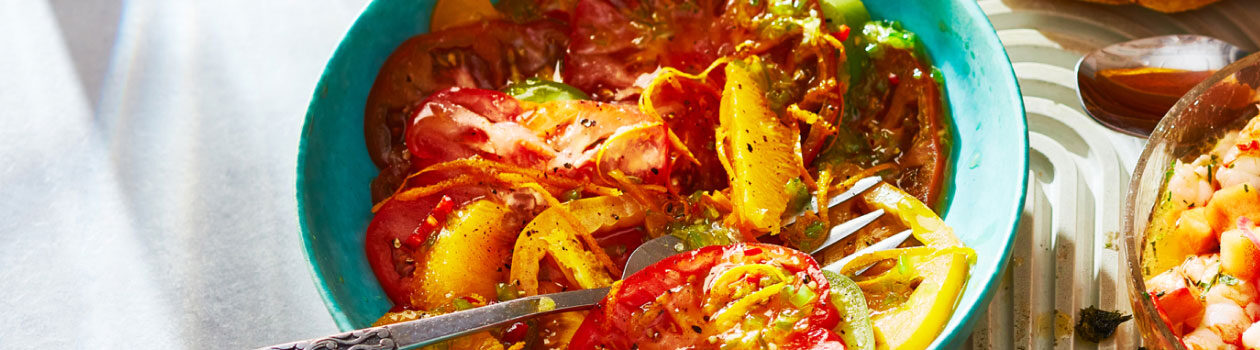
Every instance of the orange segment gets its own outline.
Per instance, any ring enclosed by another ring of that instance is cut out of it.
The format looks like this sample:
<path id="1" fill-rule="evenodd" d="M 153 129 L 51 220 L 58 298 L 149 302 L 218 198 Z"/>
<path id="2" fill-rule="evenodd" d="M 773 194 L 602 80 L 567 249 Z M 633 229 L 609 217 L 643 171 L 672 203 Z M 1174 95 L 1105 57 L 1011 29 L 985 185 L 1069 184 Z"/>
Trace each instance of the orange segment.
<path id="1" fill-rule="evenodd" d="M 778 233 L 780 217 L 786 208 L 788 196 L 784 189 L 787 183 L 796 173 L 792 133 L 769 108 L 764 92 L 742 64 L 732 63 L 725 67 L 727 80 L 723 91 L 720 108 L 719 142 L 725 142 L 724 148 L 731 168 L 731 198 L 740 221 L 756 231 Z"/>

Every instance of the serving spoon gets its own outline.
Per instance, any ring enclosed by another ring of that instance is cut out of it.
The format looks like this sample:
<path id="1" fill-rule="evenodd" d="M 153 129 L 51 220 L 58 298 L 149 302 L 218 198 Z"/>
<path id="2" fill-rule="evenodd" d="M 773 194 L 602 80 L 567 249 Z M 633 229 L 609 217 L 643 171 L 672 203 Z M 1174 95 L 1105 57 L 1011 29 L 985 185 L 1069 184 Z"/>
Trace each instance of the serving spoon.
<path id="1" fill-rule="evenodd" d="M 1158 122 L 1184 94 L 1218 70 L 1248 54 L 1241 49 L 1220 39 L 1198 35 L 1167 35 L 1134 40 L 1108 46 L 1085 55 L 1076 66 L 1078 98 L 1089 116 L 1101 124 L 1113 130 L 1142 138 L 1148 137 Z"/>
<path id="2" fill-rule="evenodd" d="M 539 316 L 559 312 L 584 309 L 594 306 L 608 294 L 610 287 L 603 287 L 524 297 L 461 311 L 404 322 L 356 330 L 330 336 L 260 348 L 270 350 L 295 349 L 355 349 L 366 350 L 389 349 L 407 349 L 436 344 L 442 341 Z M 667 257 L 686 251 L 685 245 L 677 236 L 665 235 L 643 243 L 630 254 L 622 279 Z M 815 254 L 851 235 L 883 215 L 884 211 L 880 209 L 837 225 L 830 230 L 826 240 L 808 254 Z M 854 258 L 874 251 L 894 248 L 912 236 L 909 229 L 875 243 L 823 269 L 838 270 Z M 847 190 L 831 198 L 827 204 L 832 207 L 851 199 L 880 183 L 880 177 L 874 176 L 858 180 Z"/>

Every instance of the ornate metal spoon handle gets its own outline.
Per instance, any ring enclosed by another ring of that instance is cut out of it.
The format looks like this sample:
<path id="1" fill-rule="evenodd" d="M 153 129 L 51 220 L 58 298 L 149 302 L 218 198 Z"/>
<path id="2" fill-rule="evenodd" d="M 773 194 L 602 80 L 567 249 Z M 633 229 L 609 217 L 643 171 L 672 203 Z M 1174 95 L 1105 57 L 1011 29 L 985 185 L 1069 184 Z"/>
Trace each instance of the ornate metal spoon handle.
<path id="1" fill-rule="evenodd" d="M 321 338 L 276 345 L 259 349 L 278 350 L 321 350 L 342 349 L 369 350 L 400 349 L 392 336 L 389 326 L 381 326 L 353 331 Z"/>
<path id="2" fill-rule="evenodd" d="M 362 329 L 325 337 L 261 348 L 269 350 L 308 350 L 341 349 L 356 350 L 407 349 L 434 344 L 444 340 L 532 317 L 551 313 L 591 307 L 608 294 L 607 287 L 527 297 L 443 315 L 383 326 Z"/>

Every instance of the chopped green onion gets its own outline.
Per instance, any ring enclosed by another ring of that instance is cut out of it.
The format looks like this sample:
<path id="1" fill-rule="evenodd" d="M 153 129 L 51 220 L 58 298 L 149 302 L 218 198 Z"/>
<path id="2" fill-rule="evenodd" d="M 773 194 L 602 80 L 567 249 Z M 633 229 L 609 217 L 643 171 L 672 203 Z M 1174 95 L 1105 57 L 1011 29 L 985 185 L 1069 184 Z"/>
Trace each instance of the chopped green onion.
<path id="1" fill-rule="evenodd" d="M 768 5 L 768 12 L 775 15 L 782 16 L 794 16 L 804 11 L 807 3 L 806 1 L 798 0 L 771 0 Z"/>
<path id="2" fill-rule="evenodd" d="M 870 20 L 870 15 L 861 0 L 821 0 L 820 3 L 824 16 L 832 26 L 828 29 L 834 30 L 843 24 L 855 29 L 862 28 L 863 25 Z"/>
<path id="3" fill-rule="evenodd" d="M 581 197 L 581 190 L 576 188 L 565 191 L 562 195 L 561 201 L 565 202 L 580 199 Z"/>
<path id="4" fill-rule="evenodd" d="M 546 312 L 550 311 L 555 310 L 556 306 L 556 302 L 552 299 L 548 297 L 544 296 L 538 300 L 538 304 L 537 311 L 540 312 Z"/>
<path id="5" fill-rule="evenodd" d="M 802 180 L 799 178 L 793 178 L 786 183 L 785 190 L 789 195 L 789 199 L 786 213 L 797 213 L 803 210 L 810 203 L 811 195 L 809 190 Z"/>
<path id="6" fill-rule="evenodd" d="M 789 303 L 798 308 L 804 307 L 816 299 L 817 295 L 813 290 L 807 287 L 803 286 L 796 288 L 790 285 L 783 288 L 781 293 Z"/>
<path id="7" fill-rule="evenodd" d="M 894 48 L 907 50 L 916 51 L 917 36 L 913 33 L 902 28 L 897 22 L 885 21 L 867 22 L 863 28 L 863 34 L 875 42 L 888 45 Z"/>
<path id="8" fill-rule="evenodd" d="M 456 310 L 466 310 L 471 309 L 474 307 L 471 303 L 466 300 L 462 298 L 457 298 L 453 301 L 453 305 Z"/>
<path id="9" fill-rule="evenodd" d="M 743 323 L 745 329 L 761 329 L 766 327 L 766 321 L 762 319 L 762 317 L 754 315 L 751 315 L 745 319 Z"/>
<path id="10" fill-rule="evenodd" d="M 506 301 L 516 299 L 519 295 L 519 293 L 515 286 L 509 283 L 497 283 L 496 286 L 496 291 L 497 297 L 499 301 Z"/>
<path id="11" fill-rule="evenodd" d="M 707 219 L 714 220 L 718 219 L 720 216 L 720 214 L 715 208 L 706 206 L 705 208 L 704 215 Z"/>
<path id="12" fill-rule="evenodd" d="M 818 238 L 820 234 L 824 231 L 825 225 L 820 221 L 816 221 L 811 223 L 805 228 L 804 233 L 806 237 L 811 238 Z"/>
<path id="13" fill-rule="evenodd" d="M 699 202 L 703 197 L 705 192 L 697 190 L 691 194 L 687 197 L 688 202 L 693 204 Z"/>
<path id="14" fill-rule="evenodd" d="M 774 323 L 774 327 L 780 330 L 786 331 L 790 330 L 795 326 L 796 320 L 781 317 L 776 319 Z"/>

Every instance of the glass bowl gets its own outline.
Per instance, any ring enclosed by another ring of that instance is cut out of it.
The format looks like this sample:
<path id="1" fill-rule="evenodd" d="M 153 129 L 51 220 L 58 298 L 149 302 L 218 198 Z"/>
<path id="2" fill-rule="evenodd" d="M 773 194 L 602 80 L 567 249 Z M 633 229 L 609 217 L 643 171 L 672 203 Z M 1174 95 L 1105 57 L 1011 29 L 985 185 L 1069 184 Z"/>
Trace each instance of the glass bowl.
<path id="1" fill-rule="evenodd" d="M 1158 198 L 1164 187 L 1167 172 L 1175 160 L 1191 161 L 1202 153 L 1205 144 L 1214 142 L 1225 132 L 1241 128 L 1249 118 L 1256 115 L 1256 104 L 1260 99 L 1260 54 L 1253 54 L 1222 69 L 1194 88 L 1179 100 L 1155 128 L 1136 166 L 1129 189 L 1124 220 L 1125 241 L 1122 247 L 1128 268 L 1124 270 L 1130 289 L 1130 296 L 1138 329 L 1147 347 L 1161 349 L 1185 349 L 1179 339 L 1161 319 L 1146 288 L 1142 268 L 1144 261 L 1141 248 L 1146 244 L 1146 231 Z"/>

